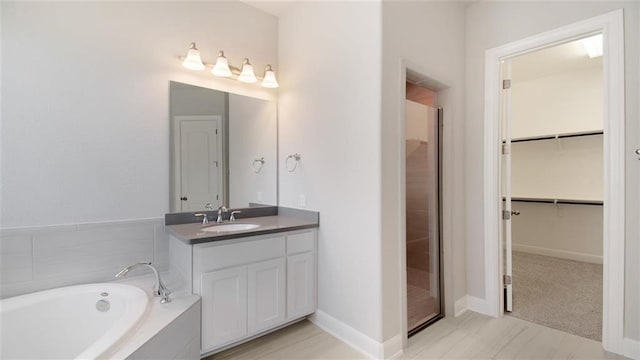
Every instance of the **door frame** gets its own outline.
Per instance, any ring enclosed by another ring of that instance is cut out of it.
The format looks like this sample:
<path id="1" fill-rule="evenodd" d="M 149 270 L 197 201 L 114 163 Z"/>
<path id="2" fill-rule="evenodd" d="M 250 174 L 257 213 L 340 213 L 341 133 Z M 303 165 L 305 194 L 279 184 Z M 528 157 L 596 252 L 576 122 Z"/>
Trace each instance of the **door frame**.
<path id="1" fill-rule="evenodd" d="M 181 130 L 180 125 L 182 121 L 218 121 L 219 140 L 217 143 L 218 151 L 219 171 L 221 177 L 218 190 L 222 198 L 218 200 L 224 204 L 225 199 L 224 190 L 227 186 L 226 173 L 224 170 L 226 166 L 225 158 L 223 152 L 224 131 L 223 130 L 223 115 L 174 115 L 172 120 L 173 152 L 173 173 L 171 174 L 172 184 L 170 191 L 173 195 L 173 201 L 178 212 L 182 211 L 181 208 L 181 145 Z"/>
<path id="2" fill-rule="evenodd" d="M 530 52 L 576 39 L 595 33 L 603 33 L 604 50 L 603 59 L 604 101 L 604 174 L 603 241 L 603 330 L 602 343 L 605 350 L 623 354 L 624 332 L 625 202 L 625 102 L 623 9 L 619 9 L 602 15 L 568 25 L 501 46 L 487 50 L 485 54 L 484 172 L 484 248 L 485 296 L 484 313 L 496 317 L 503 316 L 503 302 L 502 293 L 503 285 L 500 247 L 502 236 L 500 212 L 501 208 L 500 115 L 500 60 Z"/>

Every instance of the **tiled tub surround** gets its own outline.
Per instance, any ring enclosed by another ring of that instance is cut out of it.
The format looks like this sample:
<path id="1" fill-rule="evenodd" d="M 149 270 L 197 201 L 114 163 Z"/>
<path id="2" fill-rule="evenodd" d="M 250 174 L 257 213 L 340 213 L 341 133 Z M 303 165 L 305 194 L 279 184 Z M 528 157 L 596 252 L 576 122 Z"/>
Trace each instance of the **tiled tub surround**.
<path id="1" fill-rule="evenodd" d="M 112 281 L 115 273 L 125 266 L 144 260 L 151 261 L 161 271 L 169 269 L 169 244 L 162 218 L 125 221 L 120 221 L 24 228 L 0 229 L 0 298 L 4 298 L 59 287 L 87 283 Z M 143 274 L 148 270 L 136 269 L 130 275 Z"/>

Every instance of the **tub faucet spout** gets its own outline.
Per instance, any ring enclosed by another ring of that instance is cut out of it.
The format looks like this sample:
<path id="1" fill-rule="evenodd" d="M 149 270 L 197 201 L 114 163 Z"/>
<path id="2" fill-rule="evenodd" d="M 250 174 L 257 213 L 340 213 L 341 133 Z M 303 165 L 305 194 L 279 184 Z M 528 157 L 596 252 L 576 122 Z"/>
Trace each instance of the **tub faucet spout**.
<path id="1" fill-rule="evenodd" d="M 136 267 L 145 266 L 152 270 L 156 278 L 156 283 L 153 290 L 153 294 L 157 297 L 161 297 L 160 302 L 164 304 L 169 302 L 172 300 L 168 297 L 171 293 L 169 289 L 165 285 L 162 281 L 158 271 L 152 264 L 151 262 L 142 261 L 124 268 L 115 275 L 116 278 L 121 278 L 127 275 L 128 272 Z"/>

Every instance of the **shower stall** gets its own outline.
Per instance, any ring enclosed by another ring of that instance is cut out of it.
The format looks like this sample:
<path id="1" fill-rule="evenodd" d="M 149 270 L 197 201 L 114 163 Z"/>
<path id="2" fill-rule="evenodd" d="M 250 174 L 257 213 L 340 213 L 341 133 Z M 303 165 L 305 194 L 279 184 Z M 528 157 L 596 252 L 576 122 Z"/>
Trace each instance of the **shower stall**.
<path id="1" fill-rule="evenodd" d="M 436 93 L 430 90 L 407 82 L 407 98 L 405 106 L 406 202 L 406 244 L 407 298 L 407 322 L 410 336 L 442 317 L 442 304 L 440 224 L 440 137 L 442 110 L 436 106 Z"/>

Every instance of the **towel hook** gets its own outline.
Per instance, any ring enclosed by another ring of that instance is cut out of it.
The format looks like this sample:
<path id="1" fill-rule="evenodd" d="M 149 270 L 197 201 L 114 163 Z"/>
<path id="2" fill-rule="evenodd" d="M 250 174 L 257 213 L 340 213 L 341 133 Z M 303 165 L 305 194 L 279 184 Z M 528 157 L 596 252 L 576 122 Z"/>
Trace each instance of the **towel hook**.
<path id="1" fill-rule="evenodd" d="M 293 172 L 296 170 L 298 163 L 301 159 L 301 155 L 297 153 L 286 156 L 287 157 L 285 163 L 286 168 L 288 172 Z M 292 168 L 290 165 L 289 165 L 292 158 L 294 160 Z"/>

